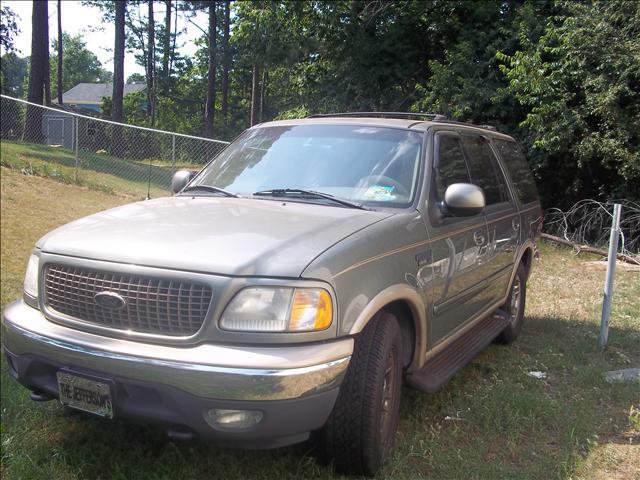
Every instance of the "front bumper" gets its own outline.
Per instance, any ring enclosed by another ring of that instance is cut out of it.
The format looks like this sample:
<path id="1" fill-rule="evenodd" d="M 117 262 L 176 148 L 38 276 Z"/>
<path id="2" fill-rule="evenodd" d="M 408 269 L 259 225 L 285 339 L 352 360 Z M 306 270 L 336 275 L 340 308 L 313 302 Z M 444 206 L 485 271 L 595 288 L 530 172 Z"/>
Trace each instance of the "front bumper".
<path id="1" fill-rule="evenodd" d="M 28 388 L 58 397 L 56 373 L 61 367 L 85 375 L 109 379 L 114 385 L 114 411 L 116 416 L 134 418 L 190 430 L 202 436 L 224 439 L 226 443 L 240 442 L 245 446 L 276 446 L 303 440 L 312 431 L 323 425 L 332 409 L 353 349 L 353 339 L 349 338 L 318 344 L 273 347 L 242 347 L 205 344 L 187 348 L 162 346 L 105 337 L 68 328 L 48 321 L 39 310 L 18 301 L 7 306 L 2 315 L 2 340 L 12 376 Z M 212 408 L 262 411 L 264 419 L 255 426 L 242 431 L 220 430 L 210 426 L 204 419 L 205 412 Z"/>

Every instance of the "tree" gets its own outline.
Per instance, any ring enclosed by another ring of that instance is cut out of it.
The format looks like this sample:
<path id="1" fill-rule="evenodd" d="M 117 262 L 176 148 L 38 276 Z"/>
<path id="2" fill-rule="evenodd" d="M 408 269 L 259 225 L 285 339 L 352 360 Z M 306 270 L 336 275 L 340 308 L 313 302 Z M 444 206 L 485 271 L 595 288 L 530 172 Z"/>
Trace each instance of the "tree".
<path id="1" fill-rule="evenodd" d="M 228 115 L 229 93 L 229 83 L 230 57 L 229 39 L 230 31 L 230 7 L 231 3 L 230 0 L 226 0 L 224 3 L 224 17 L 223 50 L 223 67 L 221 84 L 222 96 L 221 106 L 223 122 L 225 129 L 228 125 Z"/>
<path id="2" fill-rule="evenodd" d="M 167 96 L 169 88 L 169 83 L 170 71 L 169 67 L 171 54 L 171 28 L 172 6 L 171 0 L 165 0 L 165 19 L 164 30 L 162 36 L 163 40 L 162 63 L 162 94 Z"/>
<path id="3" fill-rule="evenodd" d="M 2 58 L 0 62 L 0 86 L 2 93 L 6 93 L 10 94 L 15 93 L 16 86 L 14 77 L 17 71 L 19 71 L 22 65 L 17 60 L 14 38 L 21 32 L 17 25 L 16 15 L 11 8 L 4 6 L 0 10 L 0 48 L 2 51 Z"/>
<path id="4" fill-rule="evenodd" d="M 32 26 L 32 34 L 30 64 L 28 92 L 27 100 L 35 104 L 42 105 L 44 98 L 45 89 L 48 83 L 48 70 L 49 62 L 48 39 L 48 2 L 41 2 L 33 1 Z M 42 114 L 43 110 L 41 108 L 29 105 L 27 110 L 24 134 L 23 136 L 25 140 L 33 142 L 40 142 L 42 139 Z"/>
<path id="5" fill-rule="evenodd" d="M 15 37 L 20 33 L 20 29 L 18 28 L 16 19 L 17 17 L 11 8 L 7 6 L 3 6 L 0 10 L 0 47 L 4 54 L 14 55 L 16 50 L 14 43 Z"/>
<path id="6" fill-rule="evenodd" d="M 154 0 L 148 0 L 147 38 L 147 98 L 148 102 L 147 109 L 147 113 L 151 120 L 151 125 L 155 125 L 155 34 L 154 11 Z"/>
<path id="7" fill-rule="evenodd" d="M 57 5 L 57 22 L 58 34 L 57 57 L 57 96 L 58 104 L 63 105 L 63 44 L 62 33 L 61 10 L 61 0 L 58 0 Z"/>
<path id="8" fill-rule="evenodd" d="M 146 76 L 139 73 L 134 73 L 130 75 L 129 75 L 126 80 L 126 84 L 141 84 L 146 82 Z"/>
<path id="9" fill-rule="evenodd" d="M 123 103 L 124 81 L 125 34 L 125 26 L 126 2 L 122 1 L 115 3 L 115 20 L 114 25 L 115 31 L 114 54 L 113 89 L 112 98 L 111 119 L 116 122 L 122 122 L 123 118 Z"/>
<path id="10" fill-rule="evenodd" d="M 17 98 L 22 98 L 24 94 L 25 79 L 27 78 L 28 72 L 29 62 L 27 57 L 21 57 L 5 53 L 0 60 L 2 67 L 1 88 L 1 93 Z"/>
<path id="11" fill-rule="evenodd" d="M 509 82 L 508 89 L 526 110 L 526 115 L 520 126 L 529 151 L 530 162 L 541 180 L 539 187 L 546 205 L 565 207 L 584 197 L 607 201 L 617 198 L 640 199 L 640 93 L 640 4 L 634 1 L 612 0 L 608 2 L 579 3 L 569 2 L 559 4 L 563 8 L 551 16 L 539 38 L 524 40 L 522 48 L 512 55 L 502 53 L 497 56 L 503 62 L 502 70 Z"/>
<path id="12" fill-rule="evenodd" d="M 63 57 L 62 68 L 64 73 L 62 81 L 62 90 L 67 91 L 79 83 L 97 83 L 110 82 L 112 79 L 112 73 L 102 68 L 102 64 L 94 53 L 87 49 L 86 44 L 80 34 L 72 36 L 65 32 L 63 32 L 61 37 L 63 49 Z M 57 85 L 57 68 L 51 68 L 53 84 Z M 54 50 L 58 50 L 58 39 L 53 39 L 52 46 Z M 56 86 L 55 94 L 57 95 L 58 86 Z M 52 58 L 51 63 L 56 62 Z"/>
<path id="13" fill-rule="evenodd" d="M 216 2 L 211 0 L 208 4 L 208 60 L 207 83 L 207 92 L 205 108 L 205 137 L 213 138 L 214 130 L 215 102 L 216 53 L 216 37 L 217 33 L 216 28 Z"/>

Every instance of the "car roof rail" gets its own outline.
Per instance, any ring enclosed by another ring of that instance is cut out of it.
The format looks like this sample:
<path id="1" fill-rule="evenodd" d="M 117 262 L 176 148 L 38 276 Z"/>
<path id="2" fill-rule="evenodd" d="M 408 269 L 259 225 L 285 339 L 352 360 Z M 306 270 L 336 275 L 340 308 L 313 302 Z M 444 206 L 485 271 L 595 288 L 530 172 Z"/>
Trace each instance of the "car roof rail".
<path id="1" fill-rule="evenodd" d="M 307 118 L 321 118 L 344 117 L 356 117 L 409 119 L 416 119 L 451 124 L 475 127 L 497 132 L 497 128 L 494 126 L 485 124 L 479 125 L 452 120 L 442 114 L 418 112 L 348 112 L 325 114 L 316 114 L 308 116 Z"/>
<path id="2" fill-rule="evenodd" d="M 449 119 L 445 117 L 443 118 L 436 118 L 431 121 L 456 125 L 467 126 L 484 129 L 497 132 L 497 128 L 494 126 L 486 124 L 481 124 L 481 125 L 464 122 Z"/>
<path id="3" fill-rule="evenodd" d="M 446 116 L 440 114 L 419 112 L 341 112 L 343 113 L 319 114 L 311 115 L 306 118 L 319 118 L 342 117 L 361 117 L 382 118 L 415 119 L 437 121 L 443 121 L 448 120 Z"/>

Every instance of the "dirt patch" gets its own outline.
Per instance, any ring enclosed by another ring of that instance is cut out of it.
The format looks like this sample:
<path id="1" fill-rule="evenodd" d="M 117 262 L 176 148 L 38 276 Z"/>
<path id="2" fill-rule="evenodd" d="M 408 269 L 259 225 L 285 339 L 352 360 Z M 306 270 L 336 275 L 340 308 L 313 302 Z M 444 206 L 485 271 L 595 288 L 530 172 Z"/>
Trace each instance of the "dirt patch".
<path id="1" fill-rule="evenodd" d="M 585 267 L 590 269 L 601 270 L 605 271 L 607 266 L 606 261 L 600 260 L 590 261 L 584 262 Z M 619 269 L 627 271 L 631 271 L 640 272 L 640 265 L 635 265 L 620 261 L 616 261 L 616 270 Z"/>

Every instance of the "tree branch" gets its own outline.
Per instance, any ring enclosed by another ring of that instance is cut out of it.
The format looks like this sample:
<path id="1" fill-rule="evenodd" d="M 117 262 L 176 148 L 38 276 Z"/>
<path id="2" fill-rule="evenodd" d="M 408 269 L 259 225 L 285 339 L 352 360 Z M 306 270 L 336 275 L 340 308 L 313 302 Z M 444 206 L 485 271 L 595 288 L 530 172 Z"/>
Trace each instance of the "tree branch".
<path id="1" fill-rule="evenodd" d="M 545 233 L 541 233 L 541 238 L 545 240 L 564 245 L 574 248 L 578 254 L 582 252 L 590 253 L 606 257 L 608 256 L 608 252 L 604 250 L 585 245 L 581 245 L 559 237 Z M 635 256 L 619 253 L 617 253 L 616 256 L 618 260 L 635 265 L 640 265 L 640 255 L 637 259 Z"/>

